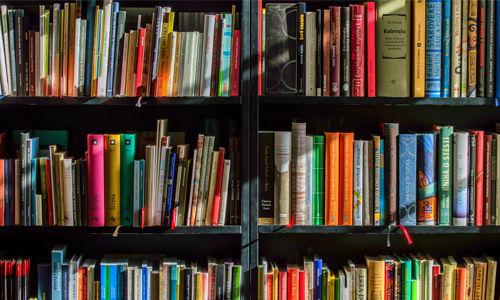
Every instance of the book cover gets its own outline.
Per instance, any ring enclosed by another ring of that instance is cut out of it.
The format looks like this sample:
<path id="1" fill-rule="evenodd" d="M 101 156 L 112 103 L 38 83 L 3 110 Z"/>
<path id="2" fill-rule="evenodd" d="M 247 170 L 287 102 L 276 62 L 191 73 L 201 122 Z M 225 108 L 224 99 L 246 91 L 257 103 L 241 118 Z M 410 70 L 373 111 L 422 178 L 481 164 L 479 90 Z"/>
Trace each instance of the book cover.
<path id="1" fill-rule="evenodd" d="M 442 54 L 441 52 L 442 46 L 442 0 L 426 0 L 426 44 L 425 65 L 426 97 L 441 97 Z"/>
<path id="2" fill-rule="evenodd" d="M 476 135 L 476 169 L 475 180 L 476 178 L 475 201 L 476 206 L 475 209 L 475 226 L 482 226 L 483 222 L 483 215 L 484 183 L 484 131 L 469 130 L 469 134 L 473 134 Z"/>
<path id="3" fill-rule="evenodd" d="M 276 225 L 288 225 L 290 222 L 290 175 L 291 141 L 291 132 L 275 132 L 275 173 L 274 189 L 275 209 L 274 220 Z"/>
<path id="4" fill-rule="evenodd" d="M 481 257 L 471 257 L 472 260 L 475 266 L 474 279 L 474 290 L 473 299 L 485 299 L 486 289 L 486 279 L 488 264 L 485 258 Z"/>
<path id="5" fill-rule="evenodd" d="M 385 168 L 384 147 L 385 143 L 383 139 L 380 139 L 380 225 L 385 225 L 386 215 L 385 192 Z"/>
<path id="6" fill-rule="evenodd" d="M 340 161 L 339 165 L 340 175 L 340 193 L 341 205 L 339 221 L 340 221 L 340 225 L 353 225 L 353 175 L 353 147 L 354 133 L 340 133 L 340 145 L 339 149 L 340 155 Z"/>
<path id="7" fill-rule="evenodd" d="M 417 205 L 416 201 L 417 197 L 416 185 L 417 179 L 417 136 L 414 134 L 401 134 L 399 137 L 399 179 L 400 183 L 399 192 L 399 223 L 404 226 L 415 226 L 417 222 L 416 214 L 417 210 Z"/>
<path id="8" fill-rule="evenodd" d="M 442 61 L 442 76 L 441 97 L 451 97 L 451 74 L 454 69 L 451 63 L 451 30 L 452 0 L 443 0 L 442 3 Z"/>
<path id="9" fill-rule="evenodd" d="M 104 226 L 104 217 L 105 213 L 104 206 L 105 208 L 104 201 L 105 196 L 104 193 L 104 135 L 97 135 L 89 134 L 87 139 L 88 159 L 89 188 L 88 219 L 89 226 Z"/>
<path id="10" fill-rule="evenodd" d="M 376 94 L 379 97 L 410 97 L 410 59 L 411 37 L 411 1 L 386 0 L 377 3 L 376 35 L 379 42 L 376 45 Z"/>
<path id="11" fill-rule="evenodd" d="M 107 80 L 109 60 L 110 39 L 112 11 L 113 0 L 105 0 L 103 4 L 102 31 L 101 41 L 102 47 L 100 53 L 99 65 L 98 82 L 97 96 L 102 97 L 106 97 L 107 85 Z"/>
<path id="12" fill-rule="evenodd" d="M 367 283 L 368 281 L 368 299 L 380 299 L 385 298 L 385 290 L 386 292 L 385 285 L 385 261 L 378 257 L 371 257 L 365 256 L 365 261 L 368 272 Z"/>
<path id="13" fill-rule="evenodd" d="M 351 16 L 350 20 L 351 36 L 351 73 L 350 71 L 351 79 L 351 96 L 358 97 L 365 97 L 365 38 L 364 40 L 365 32 L 365 6 L 361 5 L 350 5 L 350 10 Z"/>
<path id="14" fill-rule="evenodd" d="M 320 49 L 322 49 L 322 90 L 323 96 L 330 96 L 331 86 L 331 82 L 330 78 L 331 76 L 330 72 L 331 48 L 331 11 L 328 9 L 324 9 L 322 16 L 322 26 L 323 24 L 322 32 L 323 36 L 322 37 L 322 44 Z"/>
<path id="15" fill-rule="evenodd" d="M 476 176 L 476 170 L 477 148 L 477 142 L 476 135 L 470 133 L 469 138 L 469 162 L 468 167 L 469 167 L 468 171 L 469 177 L 467 191 L 468 189 L 468 203 L 467 222 L 467 226 L 475 226 L 475 211 L 476 205 L 475 207 L 476 189 L 476 180 L 474 180 Z"/>
<path id="16" fill-rule="evenodd" d="M 486 293 L 485 291 L 486 296 L 485 300 L 490 300 L 494 299 L 495 290 L 495 286 L 497 269 L 497 262 L 493 256 L 486 256 L 485 254 L 484 258 L 486 259 L 487 263 L 487 267 L 486 288 Z"/>
<path id="17" fill-rule="evenodd" d="M 453 154 L 452 150 L 453 144 L 453 126 L 440 126 L 434 128 L 438 129 L 434 133 L 438 133 L 438 147 L 439 159 L 438 174 L 439 178 L 438 183 L 438 206 L 439 208 L 438 225 L 451 225 L 451 193 L 452 179 L 449 174 L 453 174 L 453 166 L 452 162 Z"/>
<path id="18" fill-rule="evenodd" d="M 340 193 L 340 170 L 339 166 L 340 158 L 340 140 L 339 133 L 325 133 L 325 165 L 325 197 L 326 200 L 325 205 L 325 225 L 339 225 Z M 313 177 L 313 185 L 318 184 L 314 179 L 318 180 L 318 177 Z M 315 166 L 313 166 L 313 172 L 317 172 Z M 315 162 L 317 157 L 313 156 L 315 160 Z M 313 203 L 313 209 L 314 207 L 314 201 Z"/>
<path id="19" fill-rule="evenodd" d="M 120 193 L 121 197 L 120 202 L 120 219 L 121 225 L 128 226 L 132 226 L 133 224 L 134 191 L 134 163 L 136 148 L 136 134 L 121 134 L 120 141 L 120 186 L 121 190 Z"/>
<path id="20" fill-rule="evenodd" d="M 341 24 L 341 6 L 330 6 L 330 21 L 331 25 L 330 50 L 330 88 L 331 86 L 330 95 L 333 96 L 340 96 L 340 86 L 341 68 L 340 64 Z"/>
<path id="21" fill-rule="evenodd" d="M 52 265 L 51 269 L 52 279 L 51 285 L 52 291 L 51 289 L 52 299 L 57 300 L 62 300 L 63 296 L 62 289 L 63 291 L 62 269 L 62 265 L 66 257 L 66 245 L 55 245 L 52 251 L 51 256 L 51 261 Z"/>
<path id="22" fill-rule="evenodd" d="M 417 134 L 417 175 L 417 225 L 436 225 L 437 221 L 437 180 L 436 175 L 437 153 L 436 144 L 437 138 L 435 134 Z"/>
<path id="23" fill-rule="evenodd" d="M 241 37 L 241 30 L 234 30 L 233 54 L 231 65 L 231 96 L 238 96 L 239 94 L 240 77 L 240 73 L 241 65 L 240 67 L 241 51 L 242 42 Z M 304 56 L 306 55 L 304 52 Z"/>
<path id="24" fill-rule="evenodd" d="M 373 188 L 373 222 L 375 226 L 380 226 L 381 217 L 380 202 L 381 191 L 380 178 L 380 170 L 381 164 L 380 145 L 380 136 L 372 135 L 373 145 L 373 183 L 374 181 Z"/>
<path id="25" fill-rule="evenodd" d="M 121 216 L 120 218 L 121 205 L 120 182 L 121 181 L 115 180 L 121 176 L 121 136 L 119 135 L 106 134 L 104 137 L 104 158 L 105 166 L 104 170 L 105 188 L 106 222 L 106 226 L 116 226 L 120 225 Z"/>
<path id="26" fill-rule="evenodd" d="M 397 155 L 398 151 L 397 146 L 397 139 L 399 135 L 399 124 L 395 123 L 385 123 L 384 126 L 384 164 L 385 196 L 385 202 L 387 203 L 385 208 L 386 212 L 386 220 L 385 224 L 390 225 L 395 225 L 397 221 L 397 215 L 396 211 L 398 186 L 397 173 L 398 175 L 397 166 Z"/>
<path id="27" fill-rule="evenodd" d="M 461 76 L 463 68 L 462 63 L 462 0 L 452 0 L 451 9 L 451 91 L 451 97 L 461 97 Z"/>
<path id="28" fill-rule="evenodd" d="M 485 20 L 485 53 L 484 57 L 485 63 L 485 97 L 494 97 L 495 93 L 495 62 L 496 58 L 495 55 L 496 49 L 495 38 L 498 31 L 496 29 L 496 19 L 495 10 L 496 6 L 494 1 L 485 1 L 485 11 L 486 15 Z"/>
<path id="29" fill-rule="evenodd" d="M 467 46 L 467 65 L 468 71 L 466 97 L 476 97 L 477 70 L 477 49 L 478 37 L 477 33 L 478 29 L 477 25 L 478 11 L 478 0 L 470 0 L 468 3 L 469 8 L 468 11 L 468 16 L 467 27 L 468 31 Z"/>
<path id="30" fill-rule="evenodd" d="M 306 24 L 305 28 L 306 32 L 305 43 L 305 94 L 307 96 L 316 96 L 316 58 L 317 54 L 316 43 L 316 12 L 306 12 Z"/>
<path id="31" fill-rule="evenodd" d="M 468 143 L 468 137 L 469 133 L 465 132 L 460 132 L 458 133 L 454 133 L 454 144 L 453 155 L 454 159 L 453 163 L 454 167 L 453 178 L 453 225 L 458 226 L 466 226 L 467 220 L 467 203 L 468 199 L 467 195 L 468 191 L 467 184 Z"/>
<path id="32" fill-rule="evenodd" d="M 133 97 L 134 93 L 134 69 L 137 65 L 136 64 L 136 51 L 137 35 L 137 31 L 131 30 L 129 33 L 129 38 L 128 57 L 127 66 L 126 79 L 125 96 Z"/>
<path id="33" fill-rule="evenodd" d="M 306 152 L 306 123 L 292 123 L 292 154 L 291 158 L 292 174 L 292 184 L 291 201 L 292 223 L 298 225 L 305 225 L 306 215 L 306 207 L 305 203 L 306 199 Z"/>
<path id="34" fill-rule="evenodd" d="M 259 224 L 263 225 L 268 224 L 274 224 L 274 157 L 274 132 L 261 132 L 259 134 Z"/>
<path id="35" fill-rule="evenodd" d="M 353 225 L 363 225 L 363 199 L 363 157 L 363 141 L 359 140 L 354 141 L 353 154 L 353 205 L 354 203 L 353 212 Z"/>
<path id="36" fill-rule="evenodd" d="M 476 94 L 477 97 L 485 97 L 485 5 L 486 7 L 485 0 L 478 0 L 477 3 L 478 4 L 477 9 L 477 56 L 476 75 L 477 79 Z"/>
<path id="37" fill-rule="evenodd" d="M 166 179 L 165 189 L 164 196 L 165 198 L 163 202 L 164 208 L 163 207 L 164 215 L 164 222 L 163 222 L 165 226 L 170 227 L 172 224 L 171 218 L 173 202 L 173 191 L 175 174 L 176 162 L 176 153 L 170 153 L 170 156 L 168 170 L 168 175 Z M 185 160 L 183 163 L 183 171 L 189 167 L 188 164 L 189 161 Z M 184 163 L 186 163 L 186 168 L 184 168 Z M 183 175 L 185 176 L 186 171 Z"/>

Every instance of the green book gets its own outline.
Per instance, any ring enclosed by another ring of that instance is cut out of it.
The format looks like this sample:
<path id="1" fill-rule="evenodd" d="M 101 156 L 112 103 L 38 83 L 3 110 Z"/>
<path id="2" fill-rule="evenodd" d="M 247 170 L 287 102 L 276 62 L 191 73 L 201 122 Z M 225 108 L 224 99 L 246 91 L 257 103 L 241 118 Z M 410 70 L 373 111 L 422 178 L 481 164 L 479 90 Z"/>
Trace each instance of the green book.
<path id="1" fill-rule="evenodd" d="M 401 280 L 402 282 L 401 286 L 402 286 L 401 290 L 402 300 L 411 300 L 412 294 L 411 284 L 412 276 L 412 262 L 404 255 L 401 257 L 395 255 L 397 259 L 401 262 L 402 272 Z"/>
<path id="2" fill-rule="evenodd" d="M 121 201 L 120 206 L 121 224 L 124 226 L 133 226 L 133 206 L 134 184 L 134 162 L 136 150 L 136 134 L 121 134 L 120 163 L 121 180 L 120 185 Z"/>
<path id="3" fill-rule="evenodd" d="M 313 136 L 313 204 L 312 202 L 313 210 L 313 225 L 324 225 L 324 206 L 325 198 L 324 194 L 325 190 L 325 173 L 324 169 L 325 161 L 325 136 Z"/>
<path id="4" fill-rule="evenodd" d="M 411 300 L 418 300 L 418 284 L 417 280 L 412 279 L 411 282 Z"/>
<path id="5" fill-rule="evenodd" d="M 233 274 L 233 278 L 232 283 L 233 287 L 232 288 L 233 293 L 232 294 L 232 300 L 240 300 L 240 291 L 241 271 L 241 265 L 234 265 L 232 270 Z"/>
<path id="6" fill-rule="evenodd" d="M 322 274 L 322 295 L 321 299 L 323 300 L 327 300 L 328 299 L 327 294 L 328 277 L 328 271 L 325 267 L 325 265 L 323 265 Z"/>
<path id="7" fill-rule="evenodd" d="M 146 221 L 144 220 L 143 219 L 142 214 L 144 206 L 145 198 L 145 160 L 141 158 L 140 165 L 140 173 L 139 178 L 140 176 L 139 185 L 139 218 L 140 222 L 139 223 L 139 227 L 142 227 L 142 224 Z"/>
<path id="8" fill-rule="evenodd" d="M 423 294 L 421 290 L 422 288 L 423 282 L 422 278 L 424 265 L 423 267 L 422 262 L 422 260 L 416 256 L 412 254 L 411 253 L 412 267 L 412 281 L 416 279 L 416 286 L 417 292 L 416 290 L 417 296 L 417 300 L 421 300 L 423 296 Z M 413 290 L 413 282 L 412 284 L 412 292 Z M 412 300 L 413 298 L 413 293 L 412 295 Z"/>
<path id="9" fill-rule="evenodd" d="M 451 209 L 452 197 L 452 159 L 451 161 L 452 156 L 453 142 L 452 144 L 453 126 L 441 126 L 439 129 L 439 177 L 438 199 L 439 207 L 439 225 L 451 225 L 452 213 Z"/>
<path id="10" fill-rule="evenodd" d="M 335 279 L 335 299 L 333 300 L 341 300 L 340 297 L 340 273 L 339 275 L 337 271 Z"/>

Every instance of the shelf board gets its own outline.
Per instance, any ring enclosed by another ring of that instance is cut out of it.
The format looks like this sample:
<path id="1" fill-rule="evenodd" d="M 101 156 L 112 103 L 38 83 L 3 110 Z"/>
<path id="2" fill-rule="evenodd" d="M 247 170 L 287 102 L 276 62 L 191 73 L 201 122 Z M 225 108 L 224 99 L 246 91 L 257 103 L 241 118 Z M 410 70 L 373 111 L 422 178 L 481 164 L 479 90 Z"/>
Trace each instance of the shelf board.
<path id="1" fill-rule="evenodd" d="M 164 227 L 147 227 L 143 229 L 136 227 L 128 227 L 122 226 L 118 232 L 118 236 L 123 235 L 164 235 L 187 234 L 201 234 L 205 235 L 210 234 L 241 234 L 241 226 L 201 226 L 197 227 L 185 226 L 179 226 L 172 230 Z M 0 235 L 5 234 L 77 234 L 87 234 L 112 235 L 115 231 L 116 227 L 72 227 L 50 226 L 6 226 L 4 227 L 0 227 Z"/>
<path id="2" fill-rule="evenodd" d="M 498 106 L 497 98 L 401 98 L 379 97 L 323 97 L 273 96 L 259 96 L 259 104 L 263 105 L 268 104 L 309 105 L 386 105 L 409 106 Z"/>
<path id="3" fill-rule="evenodd" d="M 259 233 L 264 234 L 388 234 L 389 226 L 294 226 L 290 228 L 279 225 L 259 225 Z M 406 226 L 407 231 L 411 234 L 465 234 L 492 233 L 500 233 L 500 226 Z M 403 233 L 400 227 L 391 226 L 390 233 L 401 234 Z"/>
<path id="4" fill-rule="evenodd" d="M 65 97 L 61 98 L 51 97 L 2 97 L 0 100 L 0 105 L 130 105 L 135 106 L 150 105 L 241 105 L 241 97 L 164 97 L 160 98 L 150 97 L 142 97 L 139 105 L 139 97 L 105 97 L 101 98 L 83 97 Z"/>

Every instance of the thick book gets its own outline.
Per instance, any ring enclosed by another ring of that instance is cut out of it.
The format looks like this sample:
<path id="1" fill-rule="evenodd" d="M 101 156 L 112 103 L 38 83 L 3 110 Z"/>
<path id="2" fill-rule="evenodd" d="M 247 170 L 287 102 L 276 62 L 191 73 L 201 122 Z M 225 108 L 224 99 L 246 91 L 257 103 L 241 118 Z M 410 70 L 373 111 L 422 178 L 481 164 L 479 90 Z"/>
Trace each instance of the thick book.
<path id="1" fill-rule="evenodd" d="M 325 200 L 325 175 L 324 177 L 325 161 L 324 159 L 325 155 L 325 136 L 313 136 L 313 201 L 312 205 L 313 211 L 313 225 L 324 225 L 325 223 L 324 219 L 325 215 L 324 198 Z"/>
<path id="2" fill-rule="evenodd" d="M 462 63 L 462 0 L 452 0 L 451 9 L 451 65 L 450 96 L 456 98 L 461 96 L 461 76 L 463 68 Z"/>
<path id="3" fill-rule="evenodd" d="M 97 96 L 102 97 L 106 97 L 107 86 L 108 64 L 109 66 L 110 42 L 111 42 L 110 38 L 112 15 L 112 9 L 113 0 L 105 0 L 103 5 L 102 30 L 101 38 L 102 42 L 100 62 L 99 68 L 98 79 L 98 83 Z"/>
<path id="4" fill-rule="evenodd" d="M 495 39 L 498 32 L 496 29 L 497 23 L 498 22 L 495 13 L 496 4 L 495 1 L 485 1 L 485 25 L 484 23 L 485 31 L 485 52 L 484 56 L 485 72 L 485 97 L 495 97 L 495 62 L 498 58 L 496 56 L 496 51 Z"/>
<path id="5" fill-rule="evenodd" d="M 417 137 L 417 168 L 416 168 L 418 176 L 417 181 L 417 225 L 437 225 L 437 187 L 438 187 L 436 174 L 437 166 L 437 139 L 435 134 L 418 134 Z"/>
<path id="6" fill-rule="evenodd" d="M 442 74 L 441 97 L 450 97 L 451 95 L 450 86 L 451 88 L 451 74 L 453 71 L 451 61 L 451 24 L 452 6 L 451 4 L 452 0 L 443 0 L 442 3 Z M 460 21 L 455 19 L 454 21 Z"/>
<path id="7" fill-rule="evenodd" d="M 213 56 L 214 44 L 215 19 L 215 15 L 205 15 L 204 24 L 204 38 L 203 43 L 205 51 L 202 55 L 202 67 L 201 71 L 200 92 L 200 96 L 210 96 L 210 87 L 212 71 Z"/>
<path id="8" fill-rule="evenodd" d="M 340 82 L 341 88 L 340 96 L 350 96 L 351 91 L 350 84 L 350 66 L 351 60 L 350 53 L 350 44 L 351 40 L 350 35 L 351 35 L 350 28 L 350 7 L 342 7 L 341 10 L 341 58 L 340 62 L 341 72 L 341 78 Z M 372 67 L 375 68 L 375 66 Z"/>
<path id="9" fill-rule="evenodd" d="M 275 208 L 274 219 L 276 225 L 288 225 L 290 222 L 290 177 L 291 169 L 290 171 L 291 145 L 291 132 L 275 132 L 275 148 L 274 152 L 275 158 L 275 167 L 274 174 L 275 172 L 274 189 Z"/>
<path id="10" fill-rule="evenodd" d="M 371 257 L 365 256 L 365 260 L 366 266 L 368 270 L 368 276 L 366 279 L 368 283 L 368 295 L 369 295 L 368 299 L 372 299 L 376 295 L 385 295 L 385 291 L 386 291 L 384 282 L 386 277 L 385 272 L 386 269 L 384 260 L 378 257 Z"/>
<path id="11" fill-rule="evenodd" d="M 458 226 L 466 226 L 467 224 L 468 182 L 467 180 L 468 176 L 468 137 L 469 133 L 465 132 L 459 132 L 453 134 L 454 139 L 453 160 L 453 225 Z"/>
<path id="12" fill-rule="evenodd" d="M 416 187 L 417 177 L 417 136 L 414 134 L 401 134 L 399 137 L 399 179 L 400 183 L 399 188 L 399 224 L 406 226 L 415 226 L 417 223 L 416 213 L 417 209 L 417 205 L 416 201 L 417 195 Z"/>
<path id="13" fill-rule="evenodd" d="M 120 211 L 121 225 L 128 226 L 132 226 L 133 224 L 134 189 L 134 163 L 136 148 L 136 134 L 122 134 L 120 140 L 121 144 L 120 149 L 120 193 L 121 197 L 120 202 Z"/>
<path id="14" fill-rule="evenodd" d="M 306 123 L 292 123 L 292 151 L 291 155 L 292 177 L 292 182 L 291 186 L 292 190 L 291 197 L 291 201 L 292 223 L 298 225 L 305 225 L 306 215 L 306 207 L 305 203 L 306 199 L 306 152 L 305 154 L 306 146 Z"/>
<path id="15" fill-rule="evenodd" d="M 341 26 L 341 6 L 330 6 L 330 21 L 331 25 L 330 52 L 330 96 L 340 96 L 340 81 L 341 71 L 340 60 Z"/>
<path id="16" fill-rule="evenodd" d="M 492 256 L 487 256 L 485 255 L 484 257 L 487 262 L 487 275 L 485 281 L 485 294 L 486 300 L 492 300 L 494 299 L 495 289 L 496 278 L 497 268 L 497 263 L 496 259 Z"/>
<path id="17" fill-rule="evenodd" d="M 105 188 L 105 202 L 106 226 L 117 226 L 121 224 L 120 212 L 121 202 L 120 180 L 115 180 L 121 176 L 121 164 L 120 160 L 121 148 L 121 135 L 106 134 L 104 137 L 104 157 L 105 166 L 104 170 Z"/>
<path id="18" fill-rule="evenodd" d="M 485 97 L 485 12 L 486 0 L 477 0 L 477 30 L 476 28 L 477 35 L 477 56 L 476 75 L 477 79 L 476 94 L 477 97 Z"/>
<path id="19" fill-rule="evenodd" d="M 353 225 L 363 225 L 363 203 L 365 199 L 363 199 L 363 141 L 361 140 L 354 141 L 353 154 L 353 205 L 354 203 L 353 212 Z"/>
<path id="20" fill-rule="evenodd" d="M 325 133 L 325 200 L 325 225 L 339 225 L 340 193 L 340 168 L 339 170 L 340 140 L 339 133 Z M 313 180 L 312 184 L 315 184 L 316 181 L 321 174 L 319 171 L 318 174 Z M 313 155 L 315 161 L 322 158 L 315 157 L 315 152 Z M 316 167 L 313 165 L 313 172 L 316 172 Z"/>
<path id="21" fill-rule="evenodd" d="M 442 0 L 426 0 L 426 32 L 425 71 L 425 93 L 426 97 L 441 97 L 441 87 L 442 55 L 441 51 L 442 47 Z"/>
<path id="22" fill-rule="evenodd" d="M 467 72 L 468 70 L 466 97 L 476 97 L 476 87 L 478 74 L 477 73 L 477 57 L 478 59 L 477 50 L 477 42 L 478 36 L 477 32 L 478 30 L 477 26 L 478 10 L 478 0 L 469 0 L 468 20 L 467 27 L 468 31 L 467 56 Z"/>
<path id="23" fill-rule="evenodd" d="M 306 54 L 305 49 L 306 38 L 305 34 L 306 28 L 306 3 L 302 2 L 297 3 L 298 15 L 298 21 L 299 23 L 298 28 L 297 51 L 297 84 L 298 96 L 305 96 L 305 89 L 306 71 L 305 58 Z"/>
<path id="24" fill-rule="evenodd" d="M 316 51 L 317 53 L 316 44 L 316 12 L 307 12 L 306 15 L 305 38 L 305 96 L 316 96 Z"/>
<path id="25" fill-rule="evenodd" d="M 340 210 L 339 225 L 353 225 L 353 153 L 354 133 L 340 133 L 340 148 L 339 146 L 340 160 L 339 166 L 340 174 L 340 203 L 341 201 Z"/>
<path id="26" fill-rule="evenodd" d="M 376 95 L 379 97 L 410 97 L 410 60 L 411 38 L 411 1 L 386 0 L 377 2 L 377 13 L 376 30 L 377 40 L 382 42 L 376 43 Z"/>
<path id="27" fill-rule="evenodd" d="M 172 215 L 173 199 L 173 191 L 175 174 L 176 162 L 176 153 L 170 153 L 169 165 L 164 167 L 167 168 L 168 166 L 168 173 L 166 179 L 164 196 L 163 205 L 163 210 L 164 218 L 163 225 L 169 227 L 173 224 L 171 216 Z M 183 163 L 183 170 L 189 168 L 189 161 L 185 160 Z M 186 164 L 186 168 L 184 168 L 184 164 Z M 185 177 L 186 172 L 183 172 Z M 177 176 L 182 175 L 181 173 Z"/>
<path id="28" fill-rule="evenodd" d="M 397 215 L 396 211 L 398 186 L 397 173 L 398 175 L 397 166 L 397 155 L 398 151 L 397 146 L 397 141 L 399 134 L 399 124 L 395 123 L 384 123 L 384 177 L 385 185 L 384 189 L 385 193 L 385 201 L 386 225 L 395 225 L 397 221 Z"/>
<path id="29" fill-rule="evenodd" d="M 51 256 L 52 270 L 51 268 L 52 281 L 51 285 L 52 289 L 51 291 L 53 300 L 63 300 L 63 293 L 62 266 L 64 261 L 66 257 L 66 245 L 55 245 L 52 251 Z"/>
<path id="30" fill-rule="evenodd" d="M 105 212 L 104 177 L 104 135 L 97 135 L 89 134 L 87 140 L 88 162 L 89 184 L 88 222 L 89 226 L 104 226 Z"/>
<path id="31" fill-rule="evenodd" d="M 324 9 L 322 16 L 322 26 L 323 24 L 322 32 L 323 36 L 322 37 L 322 44 L 320 49 L 322 49 L 322 60 L 323 58 L 322 65 L 322 96 L 330 96 L 331 86 L 330 62 L 331 58 L 330 52 L 331 52 L 330 46 L 331 44 L 331 11 L 328 9 Z"/>
<path id="32" fill-rule="evenodd" d="M 474 290 L 473 299 L 485 299 L 486 291 L 486 285 L 487 281 L 486 280 L 488 265 L 488 263 L 486 259 L 482 257 L 470 257 L 475 266 L 474 273 Z"/>
<path id="33" fill-rule="evenodd" d="M 350 5 L 351 21 L 350 25 L 351 33 L 351 75 L 351 96 L 358 97 L 365 97 L 365 89 L 366 85 L 365 80 L 365 38 L 364 40 L 365 32 L 365 6 L 361 5 Z"/>
<path id="34" fill-rule="evenodd" d="M 296 74 L 297 60 L 297 4 L 285 4 L 269 3 L 266 7 L 266 69 L 265 73 L 266 79 L 266 89 L 265 94 L 297 94 L 297 78 Z M 286 32 L 281 29 L 286 27 Z"/>
<path id="35" fill-rule="evenodd" d="M 261 132 L 259 134 L 259 217 L 259 224 L 264 225 L 270 225 L 274 224 L 274 157 L 274 153 L 275 149 L 274 144 L 274 132 Z"/>

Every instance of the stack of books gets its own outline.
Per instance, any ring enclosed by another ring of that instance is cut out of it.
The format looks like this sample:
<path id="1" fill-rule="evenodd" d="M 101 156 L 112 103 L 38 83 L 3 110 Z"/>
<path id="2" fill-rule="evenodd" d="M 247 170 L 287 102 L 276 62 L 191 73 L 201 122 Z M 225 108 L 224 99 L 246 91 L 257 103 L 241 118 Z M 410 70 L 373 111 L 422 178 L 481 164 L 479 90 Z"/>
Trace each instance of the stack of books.
<path id="1" fill-rule="evenodd" d="M 438 259 L 431 256 L 418 253 L 409 255 L 390 255 L 366 256 L 363 263 L 356 264 L 349 260 L 345 266 L 338 266 L 337 270 L 331 268 L 317 255 L 304 257 L 303 263 L 289 263 L 281 265 L 274 262 L 268 262 L 265 257 L 261 258 L 258 268 L 258 299 L 276 299 L 280 300 L 291 299 L 326 300 L 359 299 L 367 299 L 371 300 L 380 299 L 410 299 L 414 300 L 433 299 L 448 299 L 452 300 L 467 299 L 480 299 L 493 300 L 495 295 L 497 262 L 493 256 L 473 257 L 463 257 L 463 262 L 457 261 L 451 256 Z"/>
<path id="2" fill-rule="evenodd" d="M 0 283 L 1 299 L 27 299 L 31 296 L 30 283 L 30 279 L 32 275 L 31 266 L 31 258 L 23 255 L 8 255 L 4 252 L 0 252 Z M 40 278 L 40 280 L 50 283 L 50 277 L 45 278 Z"/>
<path id="3" fill-rule="evenodd" d="M 240 138 L 232 137 L 229 142 L 229 150 L 222 147 L 214 149 L 215 136 L 198 135 L 198 144 L 191 159 L 189 144 L 185 144 L 184 132 L 167 132 L 168 119 L 158 120 L 157 132 L 131 132 L 120 134 L 89 134 L 87 138 L 88 148 L 84 158 L 77 159 L 67 154 L 67 131 L 58 134 L 63 136 L 56 145 L 57 140 L 46 136 L 57 136 L 55 132 L 47 131 L 20 132 L 18 158 L 6 158 L 7 133 L 0 135 L 0 226 L 17 225 L 33 226 L 37 225 L 80 226 L 167 226 L 173 228 L 177 225 L 198 226 L 213 226 L 236 225 L 241 223 L 240 186 Z"/>
<path id="4" fill-rule="evenodd" d="M 66 256 L 67 249 L 65 245 L 56 245 L 52 252 L 51 262 L 38 264 L 38 299 L 50 299 L 54 300 L 75 299 L 208 299 L 208 295 L 216 295 L 222 299 L 240 300 L 241 263 L 231 258 L 219 259 L 208 257 L 207 264 L 203 265 L 193 262 L 189 262 L 162 254 L 107 254 L 101 259 L 85 259 L 80 255 Z"/>
<path id="5" fill-rule="evenodd" d="M 494 87 L 500 83 L 500 63 L 498 57 L 498 33 L 500 26 L 496 20 L 499 1 L 471 0 L 430 0 L 422 1 L 382 0 L 344 6 L 331 6 L 308 13 L 305 3 L 267 3 L 264 8 L 259 0 L 258 86 L 260 95 L 337 96 L 370 97 L 499 97 L 500 89 Z"/>
<path id="6" fill-rule="evenodd" d="M 453 126 L 429 126 L 425 133 L 399 133 L 399 123 L 380 123 L 380 134 L 372 134 L 369 140 L 354 139 L 353 132 L 328 132 L 320 136 L 307 136 L 305 123 L 292 123 L 292 132 L 259 132 L 259 224 L 294 225 L 402 225 L 406 226 L 423 225 L 444 225 L 467 226 L 500 225 L 500 181 L 497 176 L 500 172 L 500 165 L 496 162 L 500 154 L 500 124 L 496 123 L 496 133 L 474 129 L 454 130 Z"/>
<path id="7" fill-rule="evenodd" d="M 21 9 L 9 9 L 4 5 L 0 7 L 2 35 L 0 39 L 0 94 L 16 96 L 75 97 L 81 96 L 102 97 L 124 96 L 135 97 L 149 96 L 160 97 L 229 96 L 239 96 L 241 38 L 239 14 L 232 5 L 232 12 L 208 14 L 202 13 L 181 13 L 177 32 L 174 27 L 175 14 L 170 7 L 142 8 L 120 8 L 120 3 L 109 0 L 104 0 L 100 7 L 95 0 L 84 1 L 86 14 L 82 16 L 82 0 L 78 0 L 74 3 L 54 4 L 50 6 L 40 5 L 38 9 L 28 6 Z"/>

